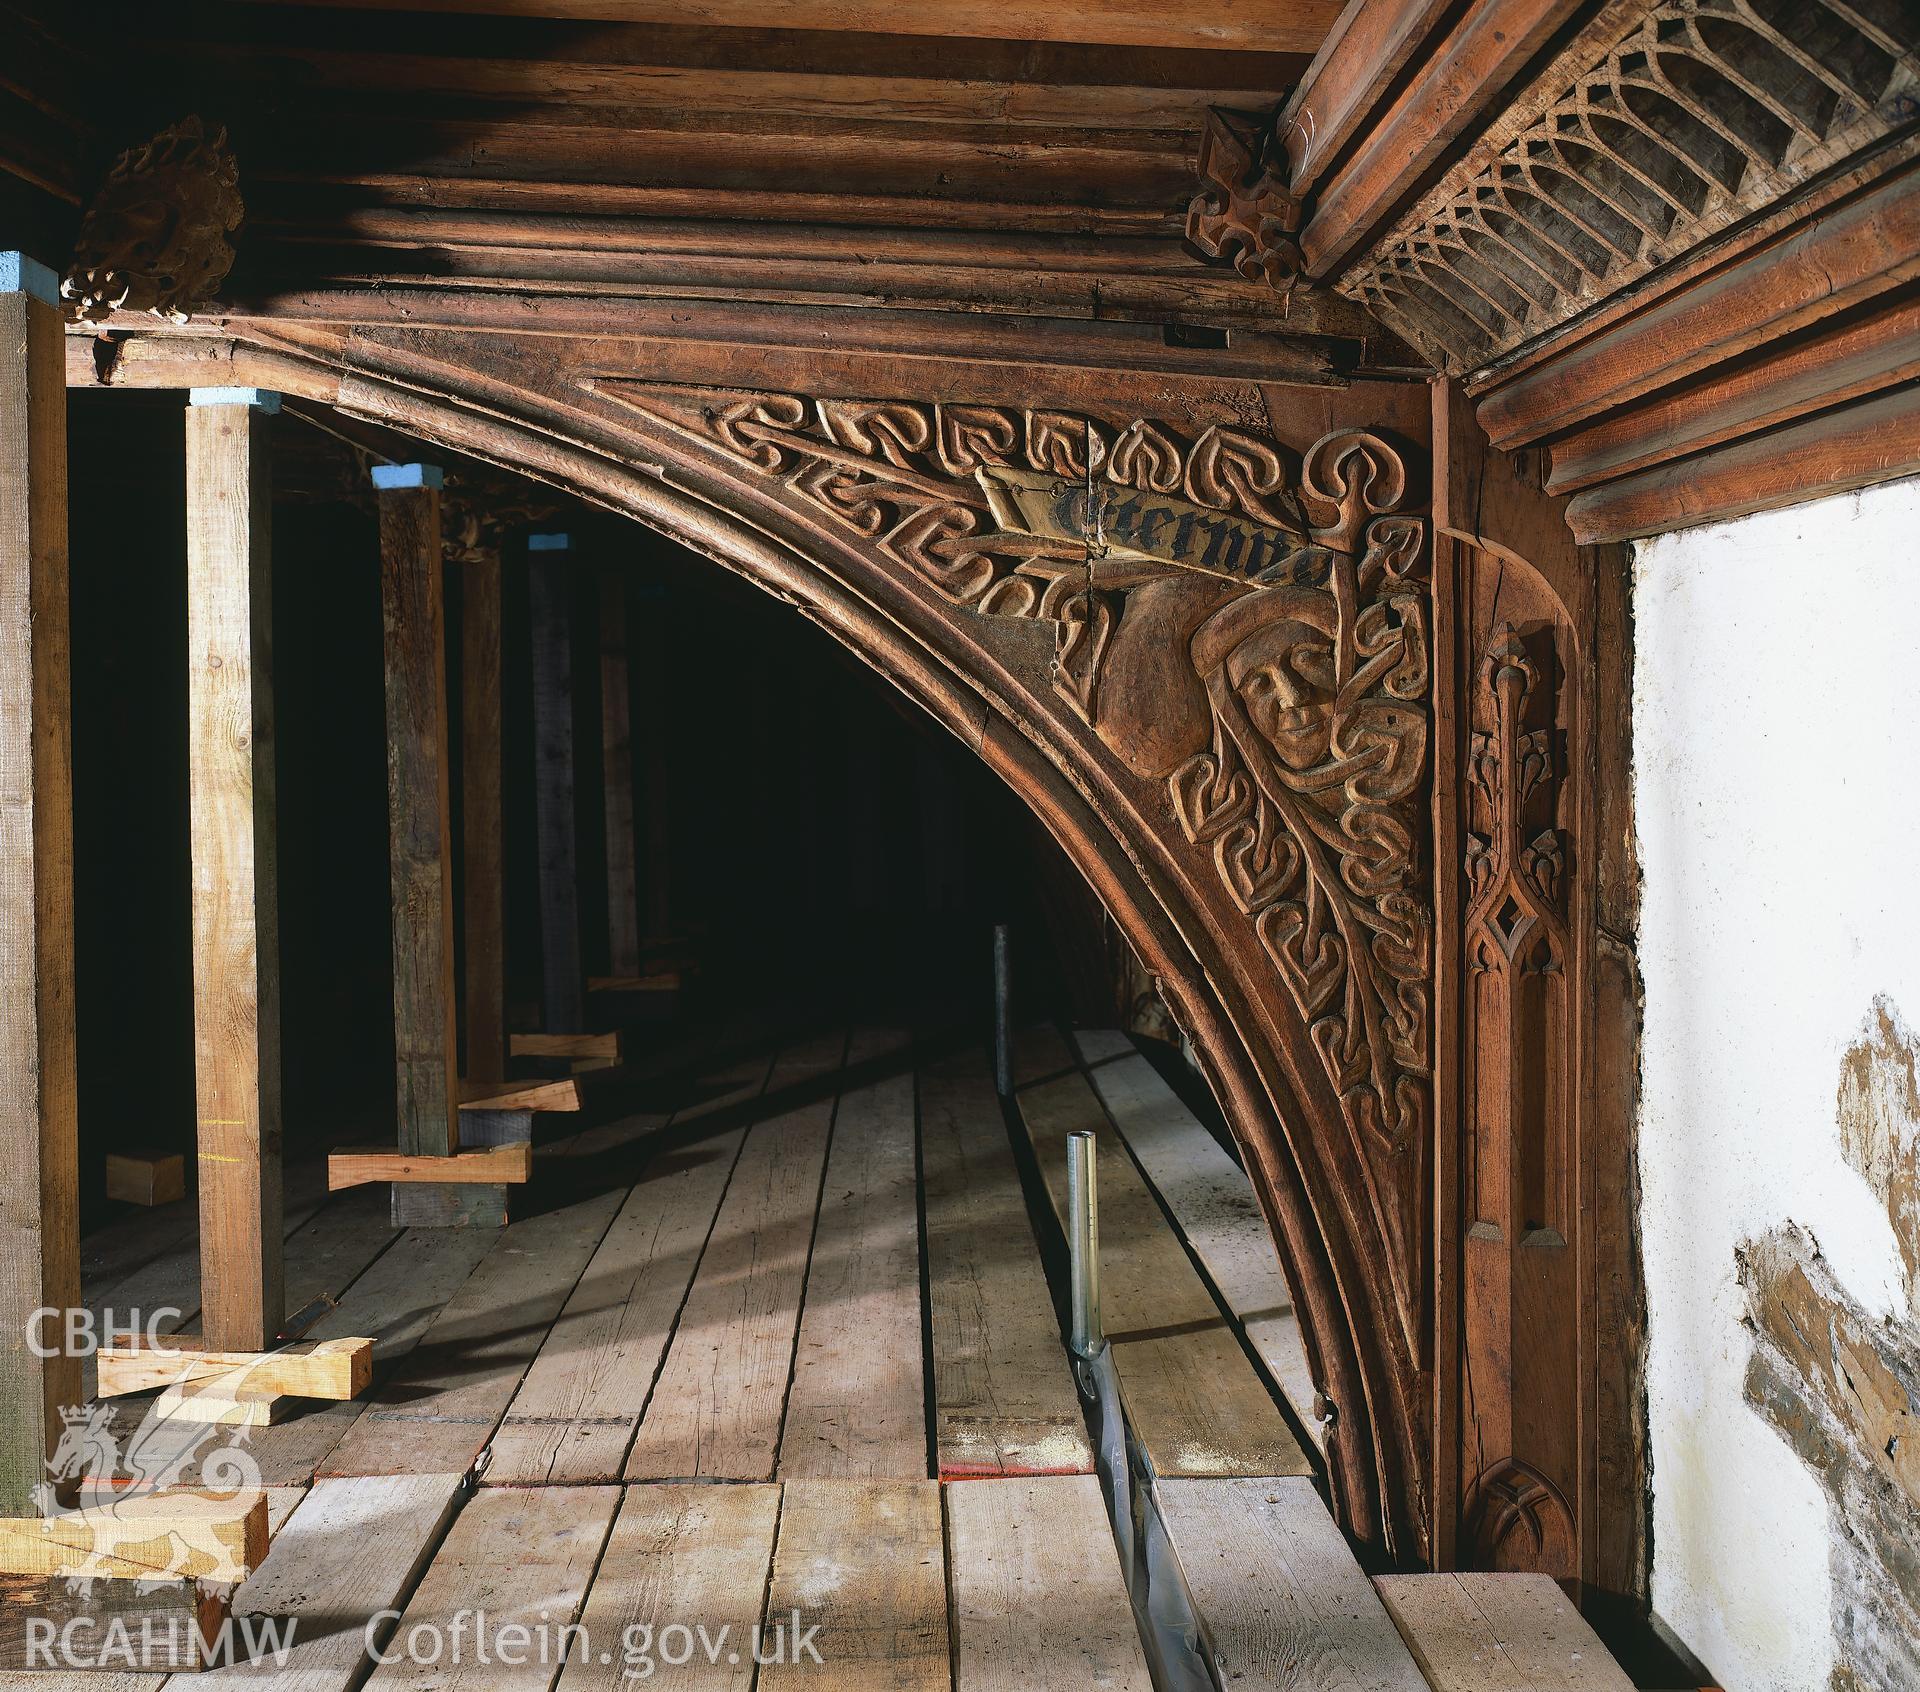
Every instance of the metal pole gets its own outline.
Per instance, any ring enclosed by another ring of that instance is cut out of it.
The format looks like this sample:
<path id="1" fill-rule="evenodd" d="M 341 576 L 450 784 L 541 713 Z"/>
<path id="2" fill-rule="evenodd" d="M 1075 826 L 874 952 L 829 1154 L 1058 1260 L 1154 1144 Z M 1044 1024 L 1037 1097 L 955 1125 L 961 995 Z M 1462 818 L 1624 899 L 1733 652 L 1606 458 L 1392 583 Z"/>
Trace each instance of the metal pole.
<path id="1" fill-rule="evenodd" d="M 1003 1099 L 1011 1098 L 1014 1091 L 1011 1016 L 1011 979 L 1010 936 L 1008 924 L 995 924 L 993 935 L 994 1009 L 994 1067 L 996 1090 Z"/>
<path id="2" fill-rule="evenodd" d="M 1090 1360 L 1105 1347 L 1100 1298 L 1096 1142 L 1093 1132 L 1082 1130 L 1068 1136 L 1068 1226 L 1071 1276 L 1071 1349 L 1077 1357 Z"/>

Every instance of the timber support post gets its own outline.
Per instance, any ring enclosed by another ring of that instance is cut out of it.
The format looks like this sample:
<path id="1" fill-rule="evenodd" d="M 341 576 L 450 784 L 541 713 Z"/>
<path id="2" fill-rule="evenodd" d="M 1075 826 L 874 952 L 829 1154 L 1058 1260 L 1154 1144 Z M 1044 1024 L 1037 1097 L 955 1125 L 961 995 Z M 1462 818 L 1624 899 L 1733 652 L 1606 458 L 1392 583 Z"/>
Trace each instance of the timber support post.
<path id="1" fill-rule="evenodd" d="M 79 1281 L 73 935 L 65 371 L 62 323 L 53 274 L 24 254 L 0 252 L 0 954 L 7 972 L 0 1015 L 0 1517 L 27 1515 L 61 1424 L 61 1409 L 80 1400 L 79 1360 L 71 1355 L 38 1356 L 28 1341 L 34 1311 L 78 1307 Z"/>
<path id="2" fill-rule="evenodd" d="M 482 539 L 463 564 L 461 602 L 462 911 L 465 946 L 465 1076 L 471 1081 L 497 1081 L 504 1078 L 507 1052 L 505 1001 L 502 686 L 502 563 L 497 531 L 485 524 Z"/>
<path id="3" fill-rule="evenodd" d="M 599 577 L 599 632 L 609 956 L 609 975 L 616 977 L 638 977 L 642 968 L 636 857 L 635 807 L 628 634 L 629 586 L 625 570 L 603 570 Z"/>
<path id="4" fill-rule="evenodd" d="M 277 1342 L 284 1319 L 281 1083 L 272 656 L 270 418 L 280 409 L 278 394 L 243 388 L 195 388 L 186 413 L 189 739 L 195 1059 L 203 1320 L 205 1342 L 224 1351 L 261 1352 Z"/>
<path id="5" fill-rule="evenodd" d="M 547 1034 L 580 1032 L 584 1026 L 584 1001 L 579 934 L 573 706 L 573 600 L 572 537 L 561 532 L 528 536 L 534 747 L 544 1027 Z"/>
<path id="6" fill-rule="evenodd" d="M 440 492 L 444 473 L 430 464 L 376 465 L 371 473 L 378 493 L 385 653 L 398 1145 L 403 1155 L 447 1156 L 459 1143 L 448 727 L 447 723 Z M 395 1187 L 394 1221 L 404 1226 L 405 1187 Z"/>

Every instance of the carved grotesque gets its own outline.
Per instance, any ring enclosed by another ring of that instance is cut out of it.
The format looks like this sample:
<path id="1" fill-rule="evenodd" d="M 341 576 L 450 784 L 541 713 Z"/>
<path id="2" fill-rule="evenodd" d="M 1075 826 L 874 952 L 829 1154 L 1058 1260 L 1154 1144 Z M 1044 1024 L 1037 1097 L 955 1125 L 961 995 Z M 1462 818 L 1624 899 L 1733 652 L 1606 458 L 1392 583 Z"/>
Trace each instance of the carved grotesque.
<path id="1" fill-rule="evenodd" d="M 190 117 L 120 155 L 85 215 L 72 265 L 61 287 L 68 315 L 75 320 L 102 321 L 117 311 L 145 313 L 181 324 L 214 296 L 235 260 L 229 238 L 242 221 L 243 209 L 237 186 L 237 169 L 223 129 L 208 137 L 199 118 Z"/>

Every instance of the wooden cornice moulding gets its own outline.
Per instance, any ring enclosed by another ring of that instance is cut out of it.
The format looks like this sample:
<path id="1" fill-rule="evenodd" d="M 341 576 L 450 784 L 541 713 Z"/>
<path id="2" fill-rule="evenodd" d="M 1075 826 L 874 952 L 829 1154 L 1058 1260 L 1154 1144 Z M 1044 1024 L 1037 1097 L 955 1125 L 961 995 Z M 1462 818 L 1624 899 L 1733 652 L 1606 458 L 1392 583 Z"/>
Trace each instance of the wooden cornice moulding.
<path id="1" fill-rule="evenodd" d="M 1567 516 L 1577 539 L 1587 542 L 1638 538 L 1920 474 L 1920 388 L 1911 385 L 1711 452 L 1576 493 L 1568 502 Z"/>
<path id="2" fill-rule="evenodd" d="M 1566 350 L 1563 354 L 1482 395 L 1480 417 L 1494 443 L 1506 448 L 1546 439 L 1750 352 L 1767 351 L 1798 331 L 1920 277 L 1920 163 L 1916 163 L 1663 300 Z"/>

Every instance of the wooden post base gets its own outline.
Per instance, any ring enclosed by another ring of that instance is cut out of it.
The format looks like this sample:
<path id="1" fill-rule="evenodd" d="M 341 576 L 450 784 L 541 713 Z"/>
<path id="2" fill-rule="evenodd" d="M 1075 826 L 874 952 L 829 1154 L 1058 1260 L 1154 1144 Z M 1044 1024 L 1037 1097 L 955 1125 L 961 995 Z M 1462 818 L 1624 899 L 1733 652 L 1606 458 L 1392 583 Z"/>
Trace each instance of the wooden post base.
<path id="1" fill-rule="evenodd" d="M 185 1671 L 200 1669 L 218 1644 L 227 1615 L 229 1587 L 184 1580 L 143 1592 L 135 1581 L 96 1580 L 85 1595 L 69 1592 L 65 1577 L 0 1573 L 0 1671 L 34 1671 L 50 1675 L 60 1671 L 94 1669 L 122 1674 Z"/>
<path id="2" fill-rule="evenodd" d="M 391 1218 L 395 1226 L 442 1227 L 504 1227 L 510 1220 L 512 1185 L 502 1182 L 394 1183 Z M 516 1152 L 530 1165 L 534 1112 L 530 1109 L 487 1110 L 466 1106 L 460 1112 L 462 1159 Z"/>

